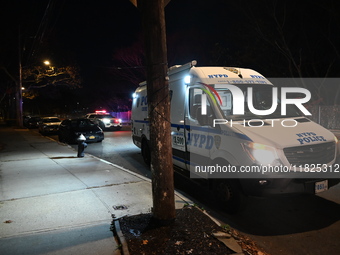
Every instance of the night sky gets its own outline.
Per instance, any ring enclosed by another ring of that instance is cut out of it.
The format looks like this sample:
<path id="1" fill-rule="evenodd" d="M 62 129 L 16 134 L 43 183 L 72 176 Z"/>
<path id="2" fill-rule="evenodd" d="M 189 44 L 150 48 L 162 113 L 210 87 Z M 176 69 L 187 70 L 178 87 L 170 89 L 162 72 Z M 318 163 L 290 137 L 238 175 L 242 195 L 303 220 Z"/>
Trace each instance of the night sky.
<path id="1" fill-rule="evenodd" d="M 238 66 L 252 68 L 269 77 L 338 77 L 340 73 L 340 4 L 337 0 L 315 1 L 290 1 L 254 0 L 250 1 L 204 0 L 171 0 L 165 10 L 167 30 L 168 58 L 169 66 L 180 64 L 196 59 L 199 66 L 206 65 Z M 0 65 L 16 76 L 19 26 L 23 66 L 38 65 L 47 58 L 55 65 L 75 65 L 79 66 L 83 82 L 82 91 L 78 92 L 83 97 L 91 96 L 94 101 L 94 94 L 123 97 L 131 94 L 139 82 L 145 79 L 143 66 L 144 58 L 139 10 L 127 0 L 100 0 L 96 1 L 54 0 L 10 0 L 2 4 L 1 12 Z M 1 72 L 0 77 L 2 93 L 8 76 Z M 107 100 L 102 95 L 99 100 Z"/>

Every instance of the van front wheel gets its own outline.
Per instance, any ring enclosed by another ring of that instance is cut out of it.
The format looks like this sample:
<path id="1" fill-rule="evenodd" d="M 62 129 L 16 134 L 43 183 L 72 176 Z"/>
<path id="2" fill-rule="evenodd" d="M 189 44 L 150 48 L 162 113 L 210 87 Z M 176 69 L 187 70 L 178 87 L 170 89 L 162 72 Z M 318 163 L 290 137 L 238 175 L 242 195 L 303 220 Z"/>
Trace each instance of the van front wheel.
<path id="1" fill-rule="evenodd" d="M 238 182 L 238 180 L 234 179 L 225 180 L 217 179 L 216 179 L 213 187 L 215 200 L 218 206 L 219 207 L 224 211 L 230 214 L 234 214 L 239 212 L 243 210 L 245 206 L 246 201 L 244 200 L 246 199 L 242 191 Z"/>

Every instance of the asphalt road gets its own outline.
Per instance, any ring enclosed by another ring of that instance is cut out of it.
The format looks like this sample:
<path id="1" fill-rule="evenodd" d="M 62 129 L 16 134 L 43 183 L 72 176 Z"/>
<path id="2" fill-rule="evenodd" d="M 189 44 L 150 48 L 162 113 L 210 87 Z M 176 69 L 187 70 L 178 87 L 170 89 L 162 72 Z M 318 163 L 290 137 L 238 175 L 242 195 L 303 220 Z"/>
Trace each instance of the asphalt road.
<path id="1" fill-rule="evenodd" d="M 339 240 L 340 232 L 340 184 L 317 196 L 299 196 L 287 198 L 273 198 L 269 199 L 253 198 L 248 198 L 248 205 L 245 211 L 236 215 L 228 215 L 213 207 L 208 203 L 209 199 L 202 194 L 190 194 L 194 199 L 198 199 L 201 204 L 208 209 L 211 214 L 219 220 L 230 225 L 250 237 L 260 246 L 264 247 L 267 252 L 274 255 L 305 254 L 322 255 L 326 254 L 331 255 L 340 254 L 340 244 Z M 143 175 L 147 177 L 151 176 L 150 171 L 144 163 L 139 149 L 133 143 L 131 137 L 131 133 L 127 127 L 120 131 L 105 131 L 105 140 L 101 143 L 89 144 L 85 151 L 86 152 Z M 51 136 L 52 139 L 57 139 L 57 136 Z M 74 149 L 78 146 L 73 145 Z"/>

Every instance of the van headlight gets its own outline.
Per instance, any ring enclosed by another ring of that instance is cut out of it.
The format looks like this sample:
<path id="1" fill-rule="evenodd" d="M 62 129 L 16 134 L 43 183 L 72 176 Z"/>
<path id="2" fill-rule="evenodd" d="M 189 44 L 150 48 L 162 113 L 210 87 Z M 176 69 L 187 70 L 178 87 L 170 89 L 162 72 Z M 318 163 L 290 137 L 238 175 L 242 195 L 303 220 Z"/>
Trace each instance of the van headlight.
<path id="1" fill-rule="evenodd" d="M 255 163 L 263 165 L 281 165 L 281 163 L 278 156 L 275 148 L 273 147 L 262 144 L 256 143 L 243 143 L 242 145 L 244 150 L 246 151 L 248 155 L 251 159 Z"/>

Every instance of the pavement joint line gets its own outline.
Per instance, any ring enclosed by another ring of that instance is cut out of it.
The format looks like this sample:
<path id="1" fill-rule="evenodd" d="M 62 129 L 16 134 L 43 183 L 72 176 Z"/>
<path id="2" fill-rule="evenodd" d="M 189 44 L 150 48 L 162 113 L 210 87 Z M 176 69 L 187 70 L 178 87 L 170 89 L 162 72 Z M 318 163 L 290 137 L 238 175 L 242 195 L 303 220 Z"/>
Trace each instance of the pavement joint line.
<path id="1" fill-rule="evenodd" d="M 103 159 L 97 157 L 91 154 L 87 154 L 107 164 L 111 165 L 120 169 L 128 173 L 136 176 L 142 179 L 151 183 L 152 181 L 150 179 L 139 174 L 125 168 L 121 166 L 115 164 Z M 186 198 L 181 194 L 177 191 L 175 189 L 175 195 L 177 196 L 185 202 L 187 202 L 189 205 L 188 199 Z"/>
<path id="2" fill-rule="evenodd" d="M 20 159 L 6 160 L 0 160 L 0 162 L 10 162 L 17 161 L 15 162 L 21 161 L 34 160 L 39 159 L 42 157 L 38 157 L 36 158 L 32 158 Z"/>
<path id="3" fill-rule="evenodd" d="M 134 182 L 126 182 L 114 184 L 110 184 L 101 186 L 96 186 L 90 187 L 86 186 L 86 187 L 81 189 L 69 190 L 55 193 L 51 193 L 39 195 L 34 196 L 20 197 L 12 198 L 8 199 L 0 200 L 0 205 L 1 203 L 2 202 L 7 202 L 19 200 L 24 199 L 42 197 L 47 196 L 51 196 L 57 194 L 63 194 L 67 193 L 74 192 L 96 189 L 108 187 L 115 186 L 130 184 L 139 183 L 143 181 L 136 181 Z M 96 195 L 97 197 L 97 194 Z"/>
<path id="4" fill-rule="evenodd" d="M 141 181 L 129 181 L 131 182 L 116 183 L 103 185 L 101 186 L 95 186 L 85 188 L 87 189 L 95 189 L 107 187 L 116 186 L 127 184 L 131 184 L 143 182 Z"/>
<path id="5" fill-rule="evenodd" d="M 109 219 L 94 221 L 90 222 L 81 224 L 76 224 L 64 226 L 57 227 L 51 228 L 47 228 L 29 231 L 23 232 L 19 234 L 15 234 L 4 236 L 0 236 L 0 239 L 3 239 L 17 237 L 21 237 L 30 235 L 56 231 L 73 228 L 72 229 L 76 228 L 80 228 L 88 226 L 95 226 L 99 224 L 106 223 L 108 223 L 108 226 L 110 226 L 112 219 L 113 218 Z"/>
<path id="6" fill-rule="evenodd" d="M 0 202 L 7 202 L 20 200 L 24 199 L 35 198 L 39 197 L 50 196 L 68 193 L 73 192 L 77 192 L 86 190 L 86 188 L 84 188 L 82 189 L 68 190 L 66 191 L 51 193 L 39 195 L 23 197 L 9 198 L 11 199 L 0 200 Z"/>
<path id="7" fill-rule="evenodd" d="M 103 159 L 97 157 L 91 154 L 87 154 L 89 155 L 96 159 L 100 160 L 101 161 L 114 167 L 119 168 L 119 169 L 128 173 L 136 176 L 137 177 L 149 182 L 151 182 L 151 180 L 149 178 L 145 177 L 144 176 L 134 172 L 130 170 L 118 165 Z"/>

